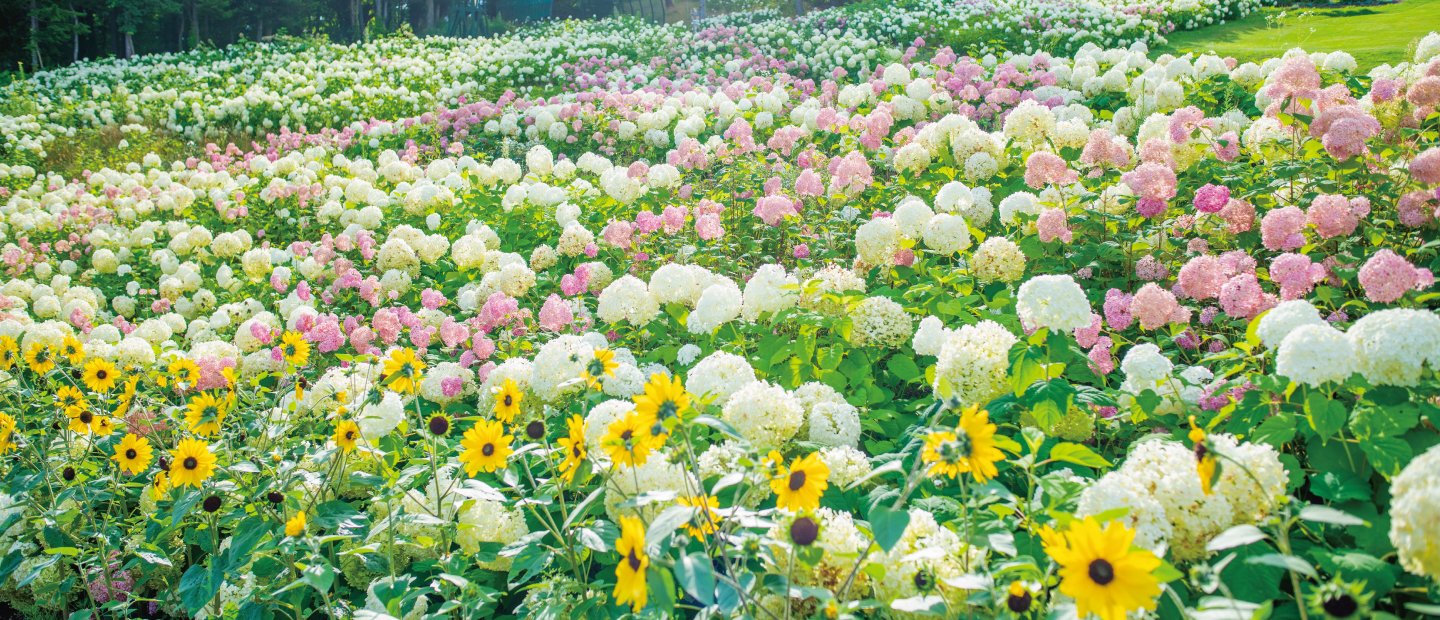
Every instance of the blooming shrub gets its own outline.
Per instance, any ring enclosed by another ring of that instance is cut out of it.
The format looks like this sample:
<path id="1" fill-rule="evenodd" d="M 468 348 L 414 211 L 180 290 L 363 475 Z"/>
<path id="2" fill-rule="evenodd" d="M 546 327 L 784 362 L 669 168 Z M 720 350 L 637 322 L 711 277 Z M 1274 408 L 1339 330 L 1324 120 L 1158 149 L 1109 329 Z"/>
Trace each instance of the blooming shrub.
<path id="1" fill-rule="evenodd" d="M 241 123 L 285 128 L 249 145 L 216 145 L 171 163 L 154 154 L 72 177 L 36 169 L 32 147 L 5 151 L 0 258 L 0 601 L 23 615 L 370 617 L 608 616 L 899 617 L 1276 615 L 1307 617 L 1428 614 L 1436 608 L 1440 316 L 1436 312 L 1440 34 L 1424 39 L 1412 62 L 1359 74 L 1347 55 L 1294 52 L 1258 65 L 1210 56 L 1149 57 L 1143 44 L 1172 26 L 1245 12 L 1246 4 L 1019 3 L 818 12 L 797 20 L 740 14 L 686 29 L 611 22 L 554 24 L 497 41 L 387 40 L 350 49 L 294 43 L 185 56 L 249 86 L 238 92 L 145 90 L 160 61 L 91 64 L 35 78 L 54 114 L 26 143 L 120 120 L 196 136 Z M 977 58 L 913 38 L 968 20 L 1008 36 L 1014 52 Z"/>

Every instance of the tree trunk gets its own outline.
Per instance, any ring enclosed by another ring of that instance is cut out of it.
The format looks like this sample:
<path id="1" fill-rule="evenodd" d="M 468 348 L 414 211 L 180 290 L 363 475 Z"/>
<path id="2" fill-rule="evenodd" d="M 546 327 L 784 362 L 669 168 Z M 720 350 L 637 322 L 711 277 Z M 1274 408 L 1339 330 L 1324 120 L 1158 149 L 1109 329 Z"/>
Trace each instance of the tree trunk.
<path id="1" fill-rule="evenodd" d="M 128 31 L 124 33 L 124 58 L 133 58 L 135 55 L 133 33 Z"/>
<path id="2" fill-rule="evenodd" d="M 40 53 L 38 36 L 39 34 L 39 25 L 38 4 L 38 0 L 30 0 L 29 7 L 30 24 L 29 22 L 30 36 L 29 45 L 31 49 L 31 59 L 32 69 L 36 70 L 43 69 L 43 61 Z"/>
<path id="3" fill-rule="evenodd" d="M 424 27 L 421 34 L 427 34 L 434 29 L 436 22 L 436 9 L 435 0 L 426 0 L 425 4 L 424 19 Z"/>
<path id="4" fill-rule="evenodd" d="M 198 7 L 195 2 L 191 0 L 189 16 L 190 22 L 190 39 L 192 49 L 197 48 L 202 40 L 200 34 L 199 12 Z"/>
<path id="5" fill-rule="evenodd" d="M 72 13 L 72 63 L 80 61 L 80 39 L 79 26 L 80 22 L 78 9 Z"/>

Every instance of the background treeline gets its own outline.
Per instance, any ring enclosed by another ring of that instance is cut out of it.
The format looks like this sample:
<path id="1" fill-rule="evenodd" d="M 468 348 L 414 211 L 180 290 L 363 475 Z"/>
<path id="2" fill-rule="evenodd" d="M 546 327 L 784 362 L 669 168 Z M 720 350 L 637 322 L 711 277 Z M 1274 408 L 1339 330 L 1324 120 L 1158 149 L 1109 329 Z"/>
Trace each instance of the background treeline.
<path id="1" fill-rule="evenodd" d="M 498 1 L 454 0 L 0 0 L 0 72 L 17 70 L 22 63 L 26 71 L 59 67 L 82 59 L 112 56 L 125 57 L 150 53 L 185 51 L 207 46 L 220 47 L 241 40 L 263 40 L 278 34 L 322 36 L 338 42 L 353 42 L 407 26 L 418 34 L 445 34 L 453 10 L 473 4 L 495 19 Z M 615 0 L 554 0 L 553 15 L 559 17 L 602 15 L 612 12 Z"/>

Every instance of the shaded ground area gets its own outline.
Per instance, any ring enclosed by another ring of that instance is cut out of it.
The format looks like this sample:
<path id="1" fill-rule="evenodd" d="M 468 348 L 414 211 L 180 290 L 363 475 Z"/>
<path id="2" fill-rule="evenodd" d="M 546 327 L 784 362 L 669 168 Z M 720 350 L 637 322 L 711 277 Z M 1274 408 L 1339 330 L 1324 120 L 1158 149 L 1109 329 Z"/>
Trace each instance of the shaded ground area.
<path id="1" fill-rule="evenodd" d="M 1323 8 L 1288 7 L 1267 8 L 1243 19 L 1170 36 L 1169 45 L 1158 47 L 1157 51 L 1177 53 L 1213 51 L 1224 56 L 1233 56 L 1242 61 L 1252 61 L 1280 55 L 1290 48 L 1302 47 L 1308 51 L 1348 51 L 1354 56 L 1363 70 L 1382 63 L 1395 63 L 1409 59 L 1416 42 L 1428 32 L 1440 29 L 1440 0 L 1403 0 L 1399 3 L 1370 6 Z"/>

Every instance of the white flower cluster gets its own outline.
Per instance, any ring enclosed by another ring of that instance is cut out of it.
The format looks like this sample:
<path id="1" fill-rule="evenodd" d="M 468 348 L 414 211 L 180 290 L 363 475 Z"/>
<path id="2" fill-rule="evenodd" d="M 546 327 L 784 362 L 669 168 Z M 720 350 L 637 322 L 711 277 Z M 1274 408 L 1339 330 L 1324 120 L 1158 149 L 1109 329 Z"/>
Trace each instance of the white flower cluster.
<path id="1" fill-rule="evenodd" d="M 1408 572 L 1440 582 L 1440 538 L 1436 534 L 1440 529 L 1440 447 L 1432 447 L 1409 463 L 1392 481 L 1390 489 L 1392 497 L 1390 516 L 1391 522 L 1389 537 L 1399 554 L 1400 563 Z"/>
<path id="2" fill-rule="evenodd" d="M 1167 548 L 1176 560 L 1187 561 L 1206 557 L 1205 547 L 1209 540 L 1232 525 L 1253 523 L 1269 513 L 1285 492 L 1287 476 L 1276 452 L 1268 446 L 1257 444 L 1239 444 L 1230 436 L 1217 434 L 1210 436 L 1220 457 L 1222 472 L 1209 495 L 1204 492 L 1197 469 L 1197 460 L 1191 448 L 1177 442 L 1155 438 L 1138 443 L 1120 467 L 1106 474 L 1081 494 L 1076 516 L 1093 516 L 1121 509 L 1128 510 L 1120 520 L 1137 532 L 1137 544 L 1161 553 Z"/>
<path id="3" fill-rule="evenodd" d="M 1092 317 L 1091 308 L 1083 290 L 1070 275 L 1043 275 L 1033 277 L 1021 285 L 1018 292 L 1017 312 L 1022 321 L 1033 327 L 1066 332 L 1090 326 Z"/>
<path id="4" fill-rule="evenodd" d="M 735 428 L 740 435 L 761 451 L 777 448 L 796 435 L 806 420 L 805 412 L 796 398 L 781 387 L 762 381 L 753 381 L 733 393 L 723 405 L 721 419 Z"/>
<path id="5" fill-rule="evenodd" d="M 985 320 L 973 325 L 966 325 L 953 332 L 949 332 L 939 351 L 933 387 L 937 398 L 955 400 L 963 405 L 984 404 L 1005 392 L 1008 386 L 1009 351 L 1018 339 L 1002 326 L 992 321 Z"/>
<path id="6" fill-rule="evenodd" d="M 911 319 L 902 306 L 896 302 L 886 297 L 873 296 L 862 300 L 851 313 L 852 321 L 851 341 L 857 346 L 873 346 L 887 348 L 895 348 L 902 346 L 911 333 Z"/>

